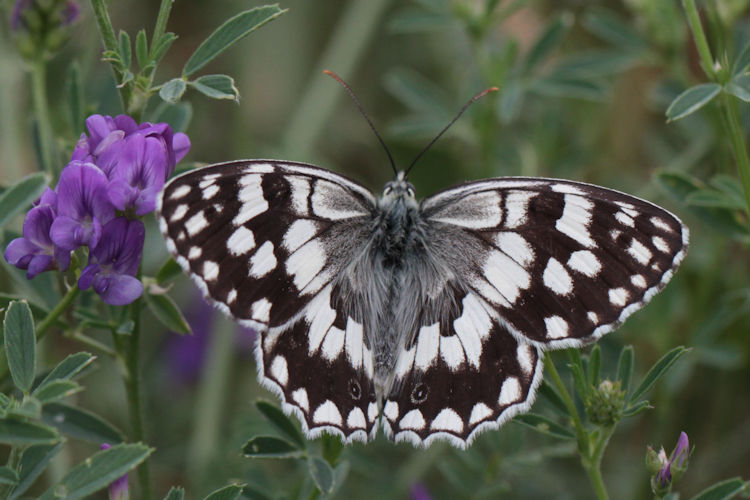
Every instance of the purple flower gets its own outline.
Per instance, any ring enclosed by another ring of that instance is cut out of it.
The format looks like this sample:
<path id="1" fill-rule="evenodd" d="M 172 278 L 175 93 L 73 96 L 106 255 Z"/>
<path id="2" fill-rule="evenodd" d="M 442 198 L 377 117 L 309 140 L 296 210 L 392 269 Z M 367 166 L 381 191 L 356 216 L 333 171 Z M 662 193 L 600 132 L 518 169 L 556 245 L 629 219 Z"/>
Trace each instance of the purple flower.
<path id="1" fill-rule="evenodd" d="M 55 218 L 54 208 L 47 204 L 40 205 L 30 210 L 25 219 L 23 227 L 23 237 L 15 239 L 8 244 L 5 253 L 5 260 L 15 266 L 22 269 L 27 269 L 27 278 L 31 279 L 41 272 L 57 268 L 64 271 L 68 268 L 70 261 L 70 252 L 57 247 L 50 238 L 50 229 Z"/>
<path id="2" fill-rule="evenodd" d="M 134 209 L 138 217 L 152 212 L 155 208 L 157 196 L 165 183 L 167 163 L 167 152 L 163 142 L 153 136 L 133 135 L 123 142 L 124 146 L 120 149 L 121 157 L 116 168 L 110 174 L 110 183 L 107 188 L 109 199 L 118 210 Z"/>
<path id="3" fill-rule="evenodd" d="M 35 16 L 52 20 L 52 27 L 59 26 L 65 27 L 73 23 L 80 16 L 80 8 L 74 0 L 60 1 L 50 4 L 46 3 L 42 4 L 34 0 L 17 0 L 14 6 L 11 17 L 11 27 L 13 31 L 29 28 L 28 22 L 26 18 L 32 9 L 38 11 Z"/>
<path id="4" fill-rule="evenodd" d="M 657 458 L 650 460 L 660 467 L 652 478 L 652 488 L 654 492 L 665 493 L 669 491 L 673 482 L 677 480 L 687 468 L 688 459 L 690 453 L 689 440 L 686 432 L 681 432 L 676 446 L 672 453 L 668 458 L 663 446 L 656 457 Z M 649 448 L 649 453 L 653 454 L 653 450 Z"/>
<path id="5" fill-rule="evenodd" d="M 145 235 L 145 228 L 142 222 L 138 220 L 129 220 L 123 217 L 118 217 L 107 223 L 103 228 L 99 244 L 91 250 L 88 264 L 84 269 L 77 284 L 82 291 L 92 287 L 100 295 L 103 301 L 111 305 L 128 305 L 141 296 L 143 289 L 141 282 L 135 277 L 141 258 Z"/>
<path id="6" fill-rule="evenodd" d="M 416 482 L 411 485 L 410 490 L 410 498 L 413 500 L 432 500 L 432 497 L 429 492 L 426 486 L 421 482 Z"/>
<path id="7" fill-rule="evenodd" d="M 72 160 L 93 162 L 111 178 L 112 173 L 116 170 L 127 146 L 124 140 L 135 134 L 157 139 L 162 143 L 165 152 L 166 164 L 164 181 L 171 174 L 176 163 L 186 155 L 190 148 L 189 138 L 183 133 L 174 134 L 170 126 L 165 123 L 154 124 L 147 122 L 138 124 L 130 117 L 126 115 L 119 115 L 113 118 L 109 116 L 92 115 L 85 121 L 90 135 L 83 134 L 79 140 L 73 154 Z"/>
<path id="8" fill-rule="evenodd" d="M 128 474 L 125 474 L 110 484 L 108 489 L 109 491 L 109 500 L 127 500 L 130 498 L 129 493 Z M 100 446 L 103 451 L 111 448 L 111 445 L 104 443 Z"/>
<path id="9" fill-rule="evenodd" d="M 67 250 L 73 250 L 82 245 L 88 245 L 92 248 L 97 246 L 102 232 L 102 226 L 114 217 L 115 211 L 107 196 L 106 188 L 108 183 L 106 176 L 93 164 L 78 162 L 71 162 L 62 171 L 57 188 L 57 217 L 52 225 L 50 235 L 53 242 L 60 247 Z"/>

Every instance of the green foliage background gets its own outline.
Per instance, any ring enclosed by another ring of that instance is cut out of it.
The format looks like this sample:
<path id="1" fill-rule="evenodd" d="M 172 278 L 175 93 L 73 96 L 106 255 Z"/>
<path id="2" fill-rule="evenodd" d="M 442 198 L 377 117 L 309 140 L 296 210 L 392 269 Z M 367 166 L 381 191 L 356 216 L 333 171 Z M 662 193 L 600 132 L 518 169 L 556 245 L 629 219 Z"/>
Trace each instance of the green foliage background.
<path id="1" fill-rule="evenodd" d="M 470 96 L 493 84 L 501 91 L 480 100 L 421 160 L 410 177 L 422 197 L 459 182 L 493 176 L 528 175 L 574 179 L 618 189 L 663 205 L 681 217 L 691 229 L 691 248 L 673 282 L 619 330 L 600 340 L 603 376 L 614 377 L 618 354 L 624 345 L 634 345 L 637 379 L 666 352 L 678 345 L 691 347 L 649 396 L 653 409 L 618 426 L 604 457 L 604 477 L 613 498 L 642 498 L 651 494 L 644 459 L 647 443 L 671 449 L 681 429 L 688 433 L 696 452 L 678 489 L 687 497 L 722 478 L 748 474 L 750 461 L 750 342 L 749 223 L 730 143 L 715 101 L 683 119 L 667 124 L 666 107 L 686 88 L 706 81 L 679 2 L 668 0 L 545 0 L 492 2 L 461 0 L 364 0 L 316 2 L 289 0 L 280 5 L 290 11 L 233 47 L 204 70 L 234 76 L 240 102 L 211 100 L 193 91 L 163 115 L 192 138 L 188 162 L 211 163 L 242 158 L 276 158 L 313 163 L 344 174 L 377 191 L 392 175 L 385 153 L 343 90 L 320 70 L 335 70 L 353 87 L 403 169 Z M 194 499 L 235 479 L 277 496 L 297 497 L 312 488 L 304 461 L 244 459 L 239 451 L 251 435 L 276 433 L 252 403 L 257 398 L 273 398 L 257 384 L 251 351 L 237 342 L 233 324 L 215 316 L 201 374 L 195 383 L 179 384 L 166 361 L 165 345 L 173 335 L 147 315 L 143 333 L 147 443 L 157 449 L 149 460 L 156 492 L 162 496 L 173 484 L 183 484 Z M 591 493 L 571 441 L 559 441 L 512 422 L 497 432 L 484 433 L 466 453 L 440 443 L 424 451 L 379 440 L 343 449 L 349 472 L 338 494 L 339 498 L 405 498 L 415 483 L 423 483 L 434 498 L 486 497 L 529 498 L 587 498 Z M 73 60 L 79 67 L 87 112 L 116 115 L 121 112 L 110 68 L 100 60 L 101 44 L 88 3 L 83 5 L 83 18 L 63 52 L 50 62 L 49 83 L 54 128 L 68 133 L 63 149 L 70 152 L 83 125 L 68 126 L 68 96 L 64 83 Z M 27 76 L 3 22 L 0 45 L 0 184 L 7 185 L 36 170 Z M 180 36 L 157 72 L 157 82 L 177 74 L 195 48 L 227 17 L 261 2 L 182 0 L 176 2 L 167 28 Z M 710 45 L 720 64 L 735 60 L 750 36 L 747 0 L 713 0 L 701 5 Z M 74 401 L 127 431 L 129 424 L 124 392 L 115 364 L 103 359 Z M 134 33 L 153 24 L 159 2 L 132 0 L 110 5 L 114 28 Z M 50 272 L 30 283 L 3 262 L 0 278 L 0 292 L 23 293 L 52 306 Z M 54 459 L 47 482 L 98 448 L 72 439 L 67 451 Z M 46 366 L 81 348 L 73 340 L 50 334 L 41 347 Z M 150 225 L 143 272 L 153 276 L 167 255 L 154 224 Z M 179 278 L 170 294 L 186 309 L 196 293 L 187 278 Z M 750 129 L 748 104 L 738 103 L 745 131 Z M 3 247 L 22 223 L 19 216 L 5 233 Z M 323 455 L 339 452 L 328 440 L 321 441 Z M 540 397 L 533 412 L 543 414 L 549 403 Z M 555 356 L 561 368 L 568 358 Z"/>

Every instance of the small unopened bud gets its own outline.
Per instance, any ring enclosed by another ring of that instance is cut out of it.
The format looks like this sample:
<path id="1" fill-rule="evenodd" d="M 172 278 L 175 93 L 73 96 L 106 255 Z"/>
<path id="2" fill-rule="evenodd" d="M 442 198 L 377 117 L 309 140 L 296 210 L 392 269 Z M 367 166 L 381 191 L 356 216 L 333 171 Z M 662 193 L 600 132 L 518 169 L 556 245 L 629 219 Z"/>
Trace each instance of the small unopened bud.
<path id="1" fill-rule="evenodd" d="M 588 417 L 595 425 L 609 426 L 613 425 L 621 419 L 625 404 L 625 399 L 626 393 L 621 389 L 621 385 L 619 381 L 603 380 L 597 388 L 593 390 L 585 405 Z"/>
<path id="2" fill-rule="evenodd" d="M 687 468 L 690 452 L 688 436 L 685 432 L 681 432 L 678 442 L 672 453 L 668 458 L 663 447 L 657 455 L 652 447 L 648 447 L 646 457 L 646 465 L 647 469 L 651 475 L 651 486 L 654 494 L 661 497 L 670 492 L 674 482 L 680 478 Z"/>

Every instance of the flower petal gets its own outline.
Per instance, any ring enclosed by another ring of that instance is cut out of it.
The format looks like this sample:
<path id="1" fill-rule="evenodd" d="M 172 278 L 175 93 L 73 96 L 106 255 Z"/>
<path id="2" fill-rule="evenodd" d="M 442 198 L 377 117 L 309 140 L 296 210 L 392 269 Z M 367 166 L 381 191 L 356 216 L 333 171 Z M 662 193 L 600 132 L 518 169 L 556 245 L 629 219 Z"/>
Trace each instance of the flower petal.
<path id="1" fill-rule="evenodd" d="M 46 254 L 39 254 L 32 257 L 28 265 L 27 279 L 31 279 L 40 273 L 54 268 L 54 259 L 52 255 Z"/>
<path id="2" fill-rule="evenodd" d="M 140 281 L 133 276 L 125 275 L 113 274 L 108 276 L 107 280 L 108 282 L 106 287 L 98 292 L 102 298 L 103 301 L 111 305 L 117 306 L 130 304 L 143 294 L 143 287 Z"/>
<path id="3" fill-rule="evenodd" d="M 48 248 L 52 246 L 52 241 L 50 237 L 50 228 L 55 218 L 54 210 L 48 205 L 41 205 L 30 210 L 25 218 L 23 226 L 23 234 L 24 238 L 42 248 Z"/>
<path id="4" fill-rule="evenodd" d="M 116 209 L 124 211 L 126 208 L 134 206 L 139 194 L 138 190 L 134 188 L 123 179 L 115 179 L 107 187 L 107 194 L 110 201 Z"/>
<path id="5" fill-rule="evenodd" d="M 92 263 L 90 258 L 89 263 L 83 270 L 79 278 L 78 283 L 78 288 L 82 290 L 86 290 L 91 287 L 96 276 L 99 272 L 101 268 L 98 264 Z"/>
<path id="6" fill-rule="evenodd" d="M 31 258 L 42 251 L 38 246 L 30 242 L 24 238 L 16 238 L 10 242 L 6 248 L 4 256 L 7 262 L 12 265 L 22 269 L 26 269 Z"/>
<path id="7" fill-rule="evenodd" d="M 175 161 L 180 162 L 189 151 L 191 147 L 191 143 L 187 135 L 181 132 L 174 134 L 172 145 L 175 155 Z"/>
<path id="8" fill-rule="evenodd" d="M 88 243 L 91 232 L 87 230 L 76 220 L 66 216 L 58 216 L 50 227 L 50 236 L 53 243 L 57 246 L 64 250 L 73 250 Z"/>

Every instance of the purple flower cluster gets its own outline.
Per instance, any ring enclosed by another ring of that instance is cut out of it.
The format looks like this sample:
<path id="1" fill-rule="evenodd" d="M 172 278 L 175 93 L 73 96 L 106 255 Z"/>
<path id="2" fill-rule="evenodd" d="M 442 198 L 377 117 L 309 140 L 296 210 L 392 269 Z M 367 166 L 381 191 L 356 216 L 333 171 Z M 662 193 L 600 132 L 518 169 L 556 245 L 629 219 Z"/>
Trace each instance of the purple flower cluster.
<path id="1" fill-rule="evenodd" d="M 145 228 L 138 218 L 155 210 L 157 196 L 177 163 L 190 149 L 189 137 L 181 133 L 174 134 L 168 124 L 137 123 L 130 117 L 123 115 L 115 117 L 92 115 L 86 121 L 89 134 L 82 135 L 67 166 L 63 169 L 55 190 L 47 189 L 26 217 L 23 227 L 23 237 L 13 240 L 6 249 L 5 258 L 11 264 L 26 270 L 28 280 L 44 271 L 54 269 L 66 270 L 70 263 L 71 252 L 81 247 L 88 247 L 88 264 L 82 271 L 78 283 L 80 290 L 92 288 L 110 305 L 130 304 L 142 294 L 142 284 L 135 278 L 143 249 Z"/>
<path id="2" fill-rule="evenodd" d="M 651 481 L 652 491 L 659 497 L 663 496 L 670 491 L 674 482 L 680 478 L 687 468 L 690 454 L 690 447 L 688 435 L 681 431 L 677 444 L 669 457 L 663 447 L 657 452 L 649 446 L 647 452 L 646 462 L 652 476 Z"/>

